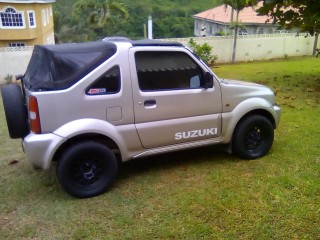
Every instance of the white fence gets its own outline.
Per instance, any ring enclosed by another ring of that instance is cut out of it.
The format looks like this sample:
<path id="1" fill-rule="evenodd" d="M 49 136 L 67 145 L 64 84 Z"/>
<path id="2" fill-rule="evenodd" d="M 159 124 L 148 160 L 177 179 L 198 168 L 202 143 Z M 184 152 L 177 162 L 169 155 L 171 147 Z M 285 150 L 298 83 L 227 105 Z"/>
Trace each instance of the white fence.
<path id="1" fill-rule="evenodd" d="M 268 35 L 252 35 L 238 36 L 236 56 L 236 61 L 245 61 L 266 60 L 276 58 L 283 58 L 286 56 L 290 57 L 295 56 L 308 56 L 312 55 L 314 41 L 314 37 L 305 34 L 298 36 L 295 34 L 270 34 Z M 18 47 L 14 48 L 0 48 L 0 81 L 3 82 L 5 78 L 19 74 L 23 74 L 26 69 L 32 53 L 33 47 Z M 231 62 L 233 45 L 233 36 L 225 36 L 223 37 L 194 37 L 193 39 L 200 44 L 207 43 L 213 47 L 213 54 L 218 56 L 217 63 L 227 63 Z M 190 38 L 178 38 L 176 39 L 165 39 L 168 41 L 173 41 L 180 42 L 187 45 Z M 318 43 L 318 48 L 320 48 L 320 40 Z"/>
<path id="2" fill-rule="evenodd" d="M 315 38 L 305 34 L 297 36 L 297 34 L 265 34 L 261 35 L 250 35 L 238 36 L 236 52 L 236 61 L 247 61 L 264 60 L 296 56 L 308 56 L 312 55 Z M 218 37 L 194 37 L 193 39 L 199 44 L 206 43 L 213 47 L 212 53 L 218 56 L 217 63 L 230 63 L 232 60 L 232 52 L 234 41 L 233 36 L 226 36 Z M 187 45 L 190 38 L 180 38 L 176 39 L 165 39 L 167 40 L 180 42 Z M 320 40 L 318 43 L 318 48 L 320 48 Z"/>

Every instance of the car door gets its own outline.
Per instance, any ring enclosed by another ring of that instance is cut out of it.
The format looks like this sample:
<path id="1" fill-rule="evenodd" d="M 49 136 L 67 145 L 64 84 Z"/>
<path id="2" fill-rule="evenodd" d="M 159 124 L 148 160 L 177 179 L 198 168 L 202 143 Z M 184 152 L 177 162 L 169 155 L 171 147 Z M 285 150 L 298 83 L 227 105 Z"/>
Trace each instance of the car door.
<path id="1" fill-rule="evenodd" d="M 129 52 L 130 67 L 132 82 L 135 122 L 136 128 L 142 144 L 144 148 L 152 148 L 218 137 L 221 132 L 221 94 L 218 82 L 215 80 L 213 86 L 209 88 L 204 88 L 203 85 L 205 74 L 208 71 L 189 50 L 183 47 L 178 48 L 162 47 L 132 47 Z"/>

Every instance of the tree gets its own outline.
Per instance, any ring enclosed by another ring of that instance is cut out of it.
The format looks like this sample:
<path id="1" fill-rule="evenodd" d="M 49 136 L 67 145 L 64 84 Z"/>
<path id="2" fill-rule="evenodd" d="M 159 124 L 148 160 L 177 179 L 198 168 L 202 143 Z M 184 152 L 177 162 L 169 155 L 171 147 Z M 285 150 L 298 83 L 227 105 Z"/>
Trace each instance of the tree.
<path id="1" fill-rule="evenodd" d="M 318 37 L 320 30 L 320 0 L 263 0 L 263 6 L 257 10 L 261 15 L 267 15 L 273 23 L 277 23 L 282 26 L 288 29 L 295 28 L 299 28 L 303 32 L 309 32 L 312 36 L 315 35 L 314 55 L 316 53 L 316 49 L 317 45 Z"/>
<path id="2" fill-rule="evenodd" d="M 110 16 L 106 22 L 99 21 L 99 17 L 104 15 L 102 4 L 107 0 L 58 0 L 53 6 L 53 12 L 55 20 L 55 33 L 62 42 L 77 42 L 90 41 L 99 39 L 103 36 L 126 36 L 133 39 L 140 39 L 144 37 L 144 25 L 147 21 L 149 15 L 152 15 L 154 26 L 154 34 L 155 38 L 177 37 L 188 37 L 193 35 L 194 21 L 191 16 L 202 11 L 207 8 L 218 5 L 220 0 L 204 0 L 198 1 L 196 5 L 193 0 L 140 0 L 136 1 L 128 0 L 108 0 L 109 5 L 121 2 L 127 13 L 129 12 L 130 16 L 127 21 L 126 14 L 123 14 L 117 10 L 112 9 Z"/>
<path id="3" fill-rule="evenodd" d="M 227 5 L 231 6 L 232 10 L 232 21 L 233 19 L 233 12 L 235 9 L 236 13 L 236 19 L 235 23 L 233 23 L 235 31 L 234 32 L 234 41 L 232 57 L 232 63 L 236 62 L 235 61 L 235 58 L 237 42 L 237 38 L 239 26 L 239 20 L 238 22 L 239 16 L 239 12 L 246 7 L 252 6 L 257 3 L 256 2 L 255 0 L 223 0 L 222 3 L 224 3 L 227 7 Z"/>
<path id="4" fill-rule="evenodd" d="M 88 21 L 90 25 L 96 27 L 100 31 L 100 35 L 102 35 L 102 29 L 110 25 L 115 17 L 119 21 L 125 22 L 129 18 L 129 14 L 124 4 L 122 3 L 111 0 L 80 0 L 75 3 L 74 8 L 74 13 L 75 13 L 81 16 L 89 16 Z"/>

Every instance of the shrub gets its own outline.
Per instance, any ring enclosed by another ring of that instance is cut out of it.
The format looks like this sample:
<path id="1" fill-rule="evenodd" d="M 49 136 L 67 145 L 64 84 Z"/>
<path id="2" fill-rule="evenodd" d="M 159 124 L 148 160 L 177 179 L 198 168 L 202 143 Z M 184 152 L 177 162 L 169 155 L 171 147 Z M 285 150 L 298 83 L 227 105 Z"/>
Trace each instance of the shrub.
<path id="1" fill-rule="evenodd" d="M 206 43 L 202 44 L 202 45 L 195 42 L 194 39 L 191 38 L 188 43 L 197 55 L 205 62 L 210 66 L 212 66 L 218 58 L 217 55 L 213 55 L 211 52 L 213 48 L 214 47 L 212 47 Z"/>
<path id="2" fill-rule="evenodd" d="M 9 84 L 12 83 L 13 76 L 9 74 L 7 74 L 7 76 L 5 78 L 5 84 Z"/>

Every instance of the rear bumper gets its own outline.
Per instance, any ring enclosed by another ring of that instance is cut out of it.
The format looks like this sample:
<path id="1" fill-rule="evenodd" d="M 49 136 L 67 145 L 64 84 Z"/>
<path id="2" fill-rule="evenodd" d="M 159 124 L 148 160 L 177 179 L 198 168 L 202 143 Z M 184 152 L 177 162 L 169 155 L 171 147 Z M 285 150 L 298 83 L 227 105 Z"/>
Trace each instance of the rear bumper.
<path id="1" fill-rule="evenodd" d="M 23 139 L 22 143 L 24 151 L 26 155 L 27 159 L 35 168 L 48 169 L 50 168 L 50 165 L 54 155 L 59 146 L 66 140 L 63 138 L 54 134 L 37 134 L 31 133 Z"/>

